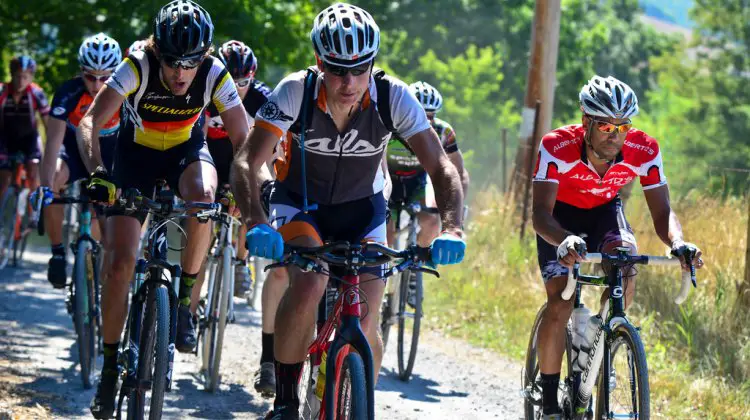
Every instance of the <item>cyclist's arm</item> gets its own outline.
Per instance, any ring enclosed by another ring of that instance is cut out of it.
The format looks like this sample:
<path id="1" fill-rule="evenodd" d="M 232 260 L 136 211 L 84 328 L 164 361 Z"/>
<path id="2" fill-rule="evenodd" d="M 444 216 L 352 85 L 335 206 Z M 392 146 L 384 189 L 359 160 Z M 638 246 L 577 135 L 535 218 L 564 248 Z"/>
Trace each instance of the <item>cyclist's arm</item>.
<path id="1" fill-rule="evenodd" d="M 126 98 L 106 84 L 97 95 L 88 111 L 81 120 L 76 132 L 79 150 L 88 172 L 93 172 L 98 165 L 104 167 L 99 146 L 99 135 L 100 131 L 104 126 L 119 109 Z"/>
<path id="2" fill-rule="evenodd" d="M 256 125 L 250 131 L 247 139 L 242 145 L 238 151 L 231 167 L 230 180 L 231 188 L 241 212 L 244 223 L 248 226 L 257 223 L 268 223 L 261 202 L 260 185 L 261 181 L 258 173 L 261 169 L 272 156 L 275 147 L 278 142 L 278 135 L 270 131 Z"/>
<path id="3" fill-rule="evenodd" d="M 42 159 L 40 170 L 40 186 L 52 187 L 55 173 L 56 173 L 56 164 L 65 134 L 67 129 L 67 125 L 65 121 L 55 118 L 50 118 L 46 128 L 46 134 L 47 138 Z"/>
<path id="4" fill-rule="evenodd" d="M 670 204 L 669 191 L 668 185 L 663 185 L 658 187 L 644 190 L 644 195 L 651 214 L 655 230 L 660 239 L 666 244 L 671 247 L 672 243 L 678 240 L 683 240 L 683 235 L 682 228 L 677 216 L 672 209 Z"/>
<path id="5" fill-rule="evenodd" d="M 232 143 L 235 154 L 241 147 L 243 142 L 248 138 L 249 125 L 246 113 L 243 106 L 235 106 L 221 113 L 220 114 L 222 121 Z"/>
<path id="6" fill-rule="evenodd" d="M 554 182 L 534 181 L 532 188 L 532 221 L 535 231 L 546 241 L 552 245 L 557 246 L 564 241 L 567 236 L 575 234 L 563 228 L 553 215 L 553 211 L 556 201 L 558 189 L 558 184 Z"/>
<path id="7" fill-rule="evenodd" d="M 463 197 L 460 177 L 458 172 L 445 153 L 434 129 L 428 128 L 411 136 L 407 141 L 434 184 L 435 197 L 439 209 L 444 230 L 462 236 L 461 224 L 463 208 Z"/>
<path id="8" fill-rule="evenodd" d="M 461 180 L 462 190 L 465 199 L 468 193 L 469 184 L 470 180 L 468 172 L 464 165 L 463 156 L 460 150 L 450 153 L 449 152 L 447 156 L 456 168 L 460 176 Z"/>

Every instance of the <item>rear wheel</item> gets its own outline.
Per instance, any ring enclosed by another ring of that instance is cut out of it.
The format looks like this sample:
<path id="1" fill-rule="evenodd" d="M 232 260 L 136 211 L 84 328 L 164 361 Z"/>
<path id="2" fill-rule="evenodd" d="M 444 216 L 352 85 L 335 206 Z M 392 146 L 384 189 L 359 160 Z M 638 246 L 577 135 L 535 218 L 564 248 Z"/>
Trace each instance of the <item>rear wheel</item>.
<path id="1" fill-rule="evenodd" d="M 218 268 L 213 285 L 213 297 L 207 312 L 208 317 L 207 322 L 207 333 L 205 337 L 208 343 L 208 369 L 206 373 L 206 390 L 213 392 L 219 388 L 220 380 L 219 368 L 220 366 L 223 342 L 225 328 L 228 320 L 228 313 L 229 299 L 232 298 L 230 294 L 233 270 L 232 261 L 232 254 L 226 250 L 223 251 L 221 264 Z"/>
<path id="2" fill-rule="evenodd" d="M 365 420 L 368 418 L 367 395 L 367 391 L 364 364 L 362 359 L 359 354 L 355 352 L 351 352 L 346 356 L 338 373 L 336 395 L 336 408 L 335 419 L 348 420 Z"/>
<path id="3" fill-rule="evenodd" d="M 398 360 L 399 378 L 405 381 L 409 380 L 413 369 L 417 353 L 418 344 L 422 314 L 423 286 L 421 272 L 413 272 L 408 270 L 403 272 L 400 277 L 400 293 L 398 319 Z M 413 291 L 409 291 L 410 276 L 415 276 L 414 281 L 415 287 Z M 410 293 L 413 298 L 410 304 L 409 299 Z"/>
<path id="4" fill-rule="evenodd" d="M 16 210 L 18 197 L 14 186 L 8 186 L 0 204 L 0 269 L 5 268 L 12 257 L 13 251 L 15 247 L 14 243 L 15 231 Z"/>

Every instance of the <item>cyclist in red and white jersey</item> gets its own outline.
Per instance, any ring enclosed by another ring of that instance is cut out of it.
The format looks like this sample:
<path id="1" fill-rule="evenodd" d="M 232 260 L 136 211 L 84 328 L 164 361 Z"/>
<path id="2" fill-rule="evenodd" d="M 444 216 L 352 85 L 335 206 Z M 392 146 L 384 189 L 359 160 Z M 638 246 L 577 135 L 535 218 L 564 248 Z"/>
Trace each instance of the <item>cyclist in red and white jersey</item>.
<path id="1" fill-rule="evenodd" d="M 680 259 L 688 250 L 696 253 L 696 265 L 699 269 L 703 264 L 700 251 L 695 245 L 685 242 L 678 218 L 670 206 L 669 193 L 658 143 L 644 132 L 634 128 L 630 118 L 638 114 L 638 98 L 629 86 L 615 78 L 594 76 L 582 89 L 579 96 L 583 113 L 582 124 L 561 127 L 544 136 L 540 146 L 533 187 L 533 222 L 537 235 L 538 259 L 547 294 L 547 306 L 539 330 L 539 362 L 542 381 L 544 419 L 561 419 L 557 396 L 565 340 L 565 329 L 573 309 L 572 301 L 564 301 L 560 295 L 566 284 L 568 269 L 585 255 L 584 249 L 606 253 L 619 246 L 626 246 L 635 254 L 636 244 L 633 232 L 625 218 L 618 190 L 638 177 L 641 183 L 657 235 Z M 631 272 L 624 282 L 626 307 L 632 303 L 635 289 L 635 273 Z"/>
<path id="2" fill-rule="evenodd" d="M 38 164 L 41 157 L 41 140 L 39 134 L 37 112 L 42 116 L 42 123 L 46 126 L 47 118 L 50 108 L 47 98 L 42 88 L 33 82 L 36 67 L 36 63 L 31 57 L 22 55 L 12 59 L 10 63 L 11 83 L 0 83 L 0 197 L 3 196 L 11 180 L 11 174 L 9 170 L 9 157 L 21 153 L 27 158 L 25 165 L 30 183 L 30 188 L 36 188 L 38 183 Z"/>

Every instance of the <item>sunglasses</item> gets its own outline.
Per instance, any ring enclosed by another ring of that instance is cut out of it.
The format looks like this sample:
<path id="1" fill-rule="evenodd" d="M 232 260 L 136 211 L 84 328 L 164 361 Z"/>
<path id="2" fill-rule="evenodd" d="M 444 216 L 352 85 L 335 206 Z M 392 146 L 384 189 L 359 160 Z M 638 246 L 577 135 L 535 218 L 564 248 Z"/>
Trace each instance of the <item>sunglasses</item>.
<path id="1" fill-rule="evenodd" d="M 99 82 L 97 81 L 106 82 L 106 80 L 110 78 L 111 74 L 105 75 L 96 75 L 89 73 L 83 72 L 83 77 L 88 81 L 92 83 Z"/>
<path id="2" fill-rule="evenodd" d="M 592 118 L 595 123 L 597 128 L 600 132 L 610 134 L 616 131 L 622 134 L 627 132 L 631 129 L 633 125 L 629 119 L 626 123 L 616 124 L 605 121 L 599 120 Z"/>
<path id="3" fill-rule="evenodd" d="M 248 86 L 252 81 L 252 78 L 246 78 L 244 79 L 239 79 L 234 81 L 235 85 L 239 88 L 243 88 Z"/>
<path id="4" fill-rule="evenodd" d="M 347 73 L 351 73 L 353 77 L 354 76 L 359 76 L 363 74 L 369 70 L 371 66 L 371 62 L 367 62 L 358 66 L 349 68 L 349 67 L 338 66 L 325 63 L 325 71 L 338 77 L 344 77 Z"/>
<path id="5" fill-rule="evenodd" d="M 203 61 L 203 57 L 192 58 L 188 58 L 176 57 L 166 55 L 161 57 L 161 61 L 167 66 L 173 69 L 181 68 L 185 70 L 190 70 L 195 68 L 199 66 Z"/>

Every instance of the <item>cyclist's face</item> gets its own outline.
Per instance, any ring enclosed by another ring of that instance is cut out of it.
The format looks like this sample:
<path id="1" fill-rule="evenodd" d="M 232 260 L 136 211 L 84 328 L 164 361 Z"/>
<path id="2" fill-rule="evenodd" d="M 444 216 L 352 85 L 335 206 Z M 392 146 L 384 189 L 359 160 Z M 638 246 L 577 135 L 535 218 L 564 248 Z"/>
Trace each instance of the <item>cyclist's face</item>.
<path id="1" fill-rule="evenodd" d="M 597 127 L 597 121 L 606 122 L 618 125 L 626 123 L 630 120 L 626 119 L 608 118 L 597 117 L 591 128 L 590 135 L 590 139 L 591 145 L 595 152 L 601 157 L 607 160 L 611 160 L 615 159 L 622 149 L 628 132 L 620 133 L 619 130 L 615 130 L 611 133 L 607 133 L 600 131 Z M 589 116 L 583 115 L 583 127 L 588 130 L 591 120 Z"/>
<path id="2" fill-rule="evenodd" d="M 161 65 L 164 82 L 165 82 L 172 93 L 177 96 L 185 95 L 188 89 L 191 85 L 197 73 L 199 66 L 192 69 L 186 69 L 182 67 L 178 67 L 174 69 L 168 66 L 162 62 Z"/>
<path id="3" fill-rule="evenodd" d="M 330 72 L 326 72 L 324 67 L 327 99 L 338 107 L 345 108 L 354 106 L 361 100 L 365 92 L 368 87 L 371 73 L 371 68 L 358 76 L 354 76 L 351 72 L 347 72 L 342 76 L 338 76 Z"/>
<path id="4" fill-rule="evenodd" d="M 85 86 L 89 94 L 93 97 L 95 97 L 104 85 L 105 81 L 112 75 L 112 71 L 86 71 L 82 70 L 82 77 L 84 81 Z"/>
<path id="5" fill-rule="evenodd" d="M 34 78 L 34 73 L 28 70 L 24 71 L 20 70 L 15 72 L 12 76 L 12 82 L 16 91 L 19 91 L 24 89 L 32 82 Z"/>

